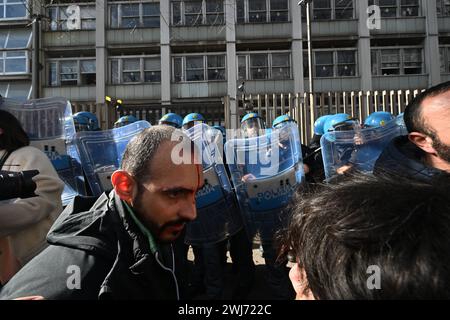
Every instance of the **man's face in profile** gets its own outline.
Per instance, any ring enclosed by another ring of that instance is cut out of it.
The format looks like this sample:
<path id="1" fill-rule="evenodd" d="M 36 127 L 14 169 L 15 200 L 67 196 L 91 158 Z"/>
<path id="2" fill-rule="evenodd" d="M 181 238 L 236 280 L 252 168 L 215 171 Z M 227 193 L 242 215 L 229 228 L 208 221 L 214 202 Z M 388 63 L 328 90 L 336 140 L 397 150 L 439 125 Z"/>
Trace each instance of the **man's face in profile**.
<path id="1" fill-rule="evenodd" d="M 149 167 L 150 178 L 146 180 L 138 186 L 138 193 L 134 202 L 134 208 L 139 218 L 158 240 L 165 242 L 173 242 L 180 234 L 186 223 L 196 218 L 196 208 L 195 195 L 198 189 L 202 187 L 203 183 L 202 166 L 194 164 L 192 156 L 192 164 L 183 164 L 177 165 L 172 161 L 171 156 L 172 150 L 176 143 L 167 141 L 161 144 Z"/>
<path id="2" fill-rule="evenodd" d="M 437 96 L 426 99 L 422 102 L 423 109 L 422 110 L 422 116 L 426 125 L 432 133 L 431 137 L 433 141 L 432 145 L 439 157 L 446 162 L 450 164 L 450 90 Z"/>

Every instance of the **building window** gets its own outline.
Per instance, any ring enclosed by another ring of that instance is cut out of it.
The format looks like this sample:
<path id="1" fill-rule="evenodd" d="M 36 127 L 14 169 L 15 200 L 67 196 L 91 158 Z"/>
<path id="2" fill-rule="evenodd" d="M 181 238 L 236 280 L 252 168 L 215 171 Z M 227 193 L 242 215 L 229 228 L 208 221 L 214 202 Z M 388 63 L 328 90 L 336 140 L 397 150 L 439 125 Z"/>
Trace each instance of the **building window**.
<path id="1" fill-rule="evenodd" d="M 160 25 L 160 18 L 159 3 L 143 3 L 142 6 L 143 13 L 142 22 L 143 27 L 159 27 Z"/>
<path id="2" fill-rule="evenodd" d="M 66 86 L 89 85 L 95 85 L 96 81 L 96 70 L 95 59 L 52 59 L 47 62 L 48 68 L 48 86 Z"/>
<path id="3" fill-rule="evenodd" d="M 91 85 L 96 84 L 96 64 L 95 60 L 81 60 L 80 63 L 80 77 L 81 83 L 87 85 Z"/>
<path id="4" fill-rule="evenodd" d="M 337 56 L 337 76 L 341 77 L 346 76 L 355 76 L 356 74 L 356 51 L 353 51 L 349 50 L 347 51 L 338 51 L 336 52 Z"/>
<path id="5" fill-rule="evenodd" d="M 436 0 L 437 6 L 437 15 L 440 16 L 450 16 L 450 0 Z"/>
<path id="6" fill-rule="evenodd" d="M 397 75 L 418 74 L 422 74 L 423 70 L 422 65 L 423 65 L 422 48 L 391 48 L 387 49 L 372 49 L 372 75 Z"/>
<path id="7" fill-rule="evenodd" d="M 157 83 L 161 82 L 161 73 L 160 56 L 136 56 L 134 57 L 119 57 L 110 59 L 110 83 L 114 84 L 127 83 L 142 83 L 146 82 Z"/>
<path id="8" fill-rule="evenodd" d="M 353 77 L 357 75 L 356 54 L 356 50 L 349 49 L 347 50 L 317 50 L 313 52 L 313 61 L 315 77 Z M 304 75 L 306 78 L 308 75 L 308 58 L 306 50 L 303 55 Z"/>
<path id="9" fill-rule="evenodd" d="M 353 19 L 354 15 L 353 0 L 335 0 L 334 3 L 335 4 L 334 9 L 334 18 L 338 20 Z"/>
<path id="10" fill-rule="evenodd" d="M 247 74 L 247 57 L 245 56 L 238 56 L 238 80 L 244 80 L 249 79 L 248 75 Z"/>
<path id="11" fill-rule="evenodd" d="M 173 82 L 208 81 L 222 81 L 226 80 L 226 76 L 225 55 L 221 54 L 220 55 L 213 54 L 209 55 L 179 56 L 173 57 Z"/>
<path id="12" fill-rule="evenodd" d="M 4 61 L 4 73 L 7 74 L 15 74 L 26 73 L 27 71 L 27 51 L 8 51 L 4 53 L 3 57 Z"/>
<path id="13" fill-rule="evenodd" d="M 259 80 L 272 79 L 276 80 L 291 79 L 290 52 L 261 52 L 263 53 L 239 54 L 238 57 L 238 80 Z"/>
<path id="14" fill-rule="evenodd" d="M 222 0 L 210 0 L 206 1 L 206 23 L 210 25 L 223 24 L 224 24 L 224 5 Z"/>
<path id="15" fill-rule="evenodd" d="M 404 49 L 403 52 L 403 62 L 404 74 L 421 74 L 422 72 L 422 54 L 421 49 L 414 48 L 412 49 Z"/>
<path id="16" fill-rule="evenodd" d="M 315 0 L 311 2 L 312 12 L 312 20 L 346 20 L 354 18 L 354 9 L 353 0 Z M 304 4 L 302 7 L 302 19 L 306 19 L 306 7 Z"/>
<path id="17" fill-rule="evenodd" d="M 203 56 L 190 56 L 192 57 L 187 57 L 185 58 L 186 64 L 186 81 L 203 81 L 204 79 L 204 60 Z"/>
<path id="18" fill-rule="evenodd" d="M 140 27 L 151 28 L 156 28 L 160 27 L 160 13 L 159 2 L 130 2 L 126 3 L 113 4 L 109 5 L 109 28 L 136 28 Z"/>
<path id="19" fill-rule="evenodd" d="M 185 0 L 183 1 L 172 1 L 172 24 L 180 26 L 214 25 L 220 25 L 224 24 L 224 0 L 205 0 L 189 1 Z"/>
<path id="20" fill-rule="evenodd" d="M 369 5 L 379 5 L 381 13 L 381 17 L 387 18 L 388 17 L 406 17 L 410 16 L 412 17 L 416 17 L 420 15 L 420 0 L 369 0 Z"/>
<path id="21" fill-rule="evenodd" d="M 333 52 L 328 52 L 324 51 L 322 52 L 315 52 L 315 76 L 318 77 L 333 77 L 334 75 L 334 71 Z"/>
<path id="22" fill-rule="evenodd" d="M 144 61 L 144 81 L 147 82 L 161 82 L 161 68 L 160 59 L 159 57 L 157 58 L 145 58 Z"/>
<path id="23" fill-rule="evenodd" d="M 7 75 L 24 74 L 29 73 L 29 55 L 28 48 L 30 47 L 31 39 L 31 31 L 22 29 L 20 30 L 0 31 L 0 75 Z"/>
<path id="24" fill-rule="evenodd" d="M 266 54 L 253 54 L 251 55 L 250 56 L 250 73 L 251 79 L 258 80 L 264 79 L 268 79 L 269 75 L 268 68 L 268 55 Z"/>
<path id="25" fill-rule="evenodd" d="M 7 82 L 0 82 L 0 95 L 3 97 L 8 98 L 25 99 L 29 99 L 31 95 L 31 84 L 26 82 L 20 82 L 14 81 L 9 83 Z"/>
<path id="26" fill-rule="evenodd" d="M 73 5 L 67 6 L 51 6 L 47 8 L 49 19 L 50 17 L 49 26 L 49 30 L 55 31 L 62 30 L 95 30 L 96 25 L 95 14 L 95 5 Z"/>
<path id="27" fill-rule="evenodd" d="M 446 46 L 444 47 L 440 47 L 440 49 L 441 73 L 450 73 L 450 46 Z"/>
<path id="28" fill-rule="evenodd" d="M 60 78 L 60 82 L 61 86 L 74 86 L 78 84 L 78 62 L 76 61 L 61 61 L 60 64 L 60 73 L 59 71 Z"/>
<path id="29" fill-rule="evenodd" d="M 272 54 L 272 62 L 271 67 L 272 75 L 272 79 L 289 79 L 290 77 L 290 57 L 289 53 L 285 53 L 275 54 L 276 53 Z"/>
<path id="30" fill-rule="evenodd" d="M 140 58 L 135 58 L 131 59 L 123 59 L 122 62 L 123 66 L 122 75 L 122 79 L 123 83 L 141 82 L 140 62 Z"/>
<path id="31" fill-rule="evenodd" d="M 29 15 L 28 14 L 27 10 L 28 2 L 27 0 L 0 0 L 0 20 L 3 19 L 10 19 L 25 18 Z"/>
<path id="32" fill-rule="evenodd" d="M 208 80 L 225 80 L 225 56 L 221 55 L 216 55 L 212 56 L 207 56 L 207 64 L 208 72 L 207 70 Z"/>
<path id="33" fill-rule="evenodd" d="M 285 22 L 289 21 L 289 0 L 236 0 L 236 11 L 237 23 L 255 23 L 278 22 Z"/>
<path id="34" fill-rule="evenodd" d="M 267 20 L 267 14 L 266 1 L 264 0 L 248 0 L 248 11 L 249 21 L 250 23 L 255 22 L 257 23 L 262 22 L 266 22 Z"/>
<path id="35" fill-rule="evenodd" d="M 313 19 L 316 20 L 330 20 L 332 17 L 332 13 L 331 0 L 320 0 L 318 1 L 314 1 L 313 4 Z"/>

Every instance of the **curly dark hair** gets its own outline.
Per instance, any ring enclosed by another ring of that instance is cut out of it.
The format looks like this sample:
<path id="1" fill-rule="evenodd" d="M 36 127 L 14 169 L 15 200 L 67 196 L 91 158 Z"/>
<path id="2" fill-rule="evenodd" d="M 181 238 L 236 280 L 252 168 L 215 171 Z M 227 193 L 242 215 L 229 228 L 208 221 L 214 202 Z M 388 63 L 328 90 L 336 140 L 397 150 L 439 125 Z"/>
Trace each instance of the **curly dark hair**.
<path id="1" fill-rule="evenodd" d="M 3 133 L 0 136 L 0 149 L 5 150 L 12 152 L 22 147 L 27 146 L 30 144 L 29 138 L 27 134 L 22 127 L 22 126 L 18 119 L 13 115 L 7 111 L 3 110 L 0 110 L 0 128 L 3 129 Z"/>
<path id="2" fill-rule="evenodd" d="M 308 195 L 300 194 L 296 198 L 293 212 L 288 228 L 284 232 L 282 246 L 290 250 L 299 266 L 305 270 L 308 282 L 308 288 L 316 299 L 450 299 L 450 194 L 448 190 L 450 180 L 449 176 L 442 176 L 428 183 L 409 180 L 397 177 L 360 175 L 333 185 L 324 185 L 320 191 Z M 368 271 L 370 266 L 379 266 L 382 286 L 379 290 L 370 289 L 367 282 L 370 275 Z"/>

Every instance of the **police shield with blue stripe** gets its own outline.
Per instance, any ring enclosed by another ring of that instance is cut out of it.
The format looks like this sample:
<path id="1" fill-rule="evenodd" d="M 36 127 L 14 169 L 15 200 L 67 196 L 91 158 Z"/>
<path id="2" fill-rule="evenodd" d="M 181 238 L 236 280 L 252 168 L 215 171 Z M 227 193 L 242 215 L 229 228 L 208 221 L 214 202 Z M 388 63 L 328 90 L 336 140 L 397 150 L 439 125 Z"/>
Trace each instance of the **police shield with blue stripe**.
<path id="1" fill-rule="evenodd" d="M 277 262 L 277 251 L 274 242 L 275 233 L 285 226 L 289 214 L 287 207 L 296 191 L 301 185 L 303 181 L 303 174 L 301 156 L 298 152 L 300 141 L 298 141 L 297 126 L 292 123 L 264 133 L 258 136 L 252 136 L 256 132 L 252 126 L 251 131 L 243 134 L 246 138 L 229 140 L 225 145 L 225 150 L 227 162 L 240 207 L 244 218 L 244 222 L 248 236 L 252 240 L 257 233 L 260 239 L 268 275 L 267 280 L 274 297 L 281 299 L 293 299 L 292 292 L 289 282 L 288 272 L 283 263 Z M 254 116 L 249 119 L 258 118 Z"/>
<path id="2" fill-rule="evenodd" d="M 72 111 L 70 102 L 64 98 L 54 97 L 56 98 L 46 98 L 23 101 L 18 101 L 11 99 L 4 99 L 0 107 L 10 112 L 21 122 L 22 126 L 29 136 L 31 145 L 41 150 L 49 157 L 59 176 L 65 185 L 62 195 L 62 202 L 65 207 L 77 194 L 84 195 L 86 194 L 84 178 L 80 164 L 70 154 L 76 154 L 76 150 L 70 152 L 70 140 L 75 133 L 75 127 L 72 118 Z"/>
<path id="3" fill-rule="evenodd" d="M 271 134 L 244 139 L 229 140 L 225 145 L 226 155 L 232 179 L 244 217 L 247 229 L 251 238 L 258 232 L 262 242 L 272 242 L 275 231 L 282 227 L 281 210 L 286 207 L 295 191 L 302 182 L 302 165 L 298 165 L 301 158 L 298 153 L 298 136 L 295 132 L 295 126 L 288 125 L 278 130 L 273 130 Z"/>
<path id="4" fill-rule="evenodd" d="M 131 124 L 109 130 L 101 131 L 87 131 L 77 132 L 71 142 L 71 146 L 70 150 L 73 151 L 72 157 L 77 157 L 84 170 L 91 190 L 93 195 L 97 196 L 104 192 L 112 189 L 111 178 L 112 173 L 120 167 L 121 160 L 127 144 L 135 136 L 144 129 L 152 126 L 146 121 L 138 121 Z"/>
<path id="5" fill-rule="evenodd" d="M 321 139 L 322 154 L 323 158 L 326 179 L 329 180 L 338 175 L 354 171 L 365 173 L 372 173 L 374 165 L 380 154 L 390 141 L 395 137 L 401 135 L 401 129 L 395 120 L 393 116 L 377 114 L 372 117 L 370 116 L 366 120 L 365 125 L 361 126 L 358 121 L 345 114 L 338 114 L 328 120 L 324 127 L 325 132 Z"/>
<path id="6" fill-rule="evenodd" d="M 185 243 L 192 245 L 201 245 L 218 243 L 226 239 L 235 234 L 243 228 L 243 224 L 231 185 L 225 169 L 222 156 L 223 146 L 223 137 L 222 132 L 203 123 L 196 125 L 185 131 L 185 132 L 197 146 L 202 153 L 202 160 L 204 180 L 204 186 L 196 193 L 197 218 L 187 225 Z"/>

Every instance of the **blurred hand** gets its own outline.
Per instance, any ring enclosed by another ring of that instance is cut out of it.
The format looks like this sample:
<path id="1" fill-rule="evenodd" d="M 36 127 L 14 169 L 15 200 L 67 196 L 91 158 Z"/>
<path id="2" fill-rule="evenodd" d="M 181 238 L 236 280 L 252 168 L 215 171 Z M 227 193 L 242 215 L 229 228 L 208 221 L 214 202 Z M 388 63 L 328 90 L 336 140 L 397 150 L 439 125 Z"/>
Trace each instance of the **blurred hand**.
<path id="1" fill-rule="evenodd" d="M 348 170 L 352 168 L 352 165 L 345 165 L 340 167 L 336 170 L 337 174 L 342 175 L 348 171 Z"/>
<path id="2" fill-rule="evenodd" d="M 43 296 L 29 296 L 25 297 L 22 297 L 14 299 L 12 300 L 45 300 Z"/>
<path id="3" fill-rule="evenodd" d="M 257 178 L 252 174 L 247 174 L 243 176 L 241 180 L 243 181 L 241 182 L 248 182 L 252 180 L 254 180 Z"/>

